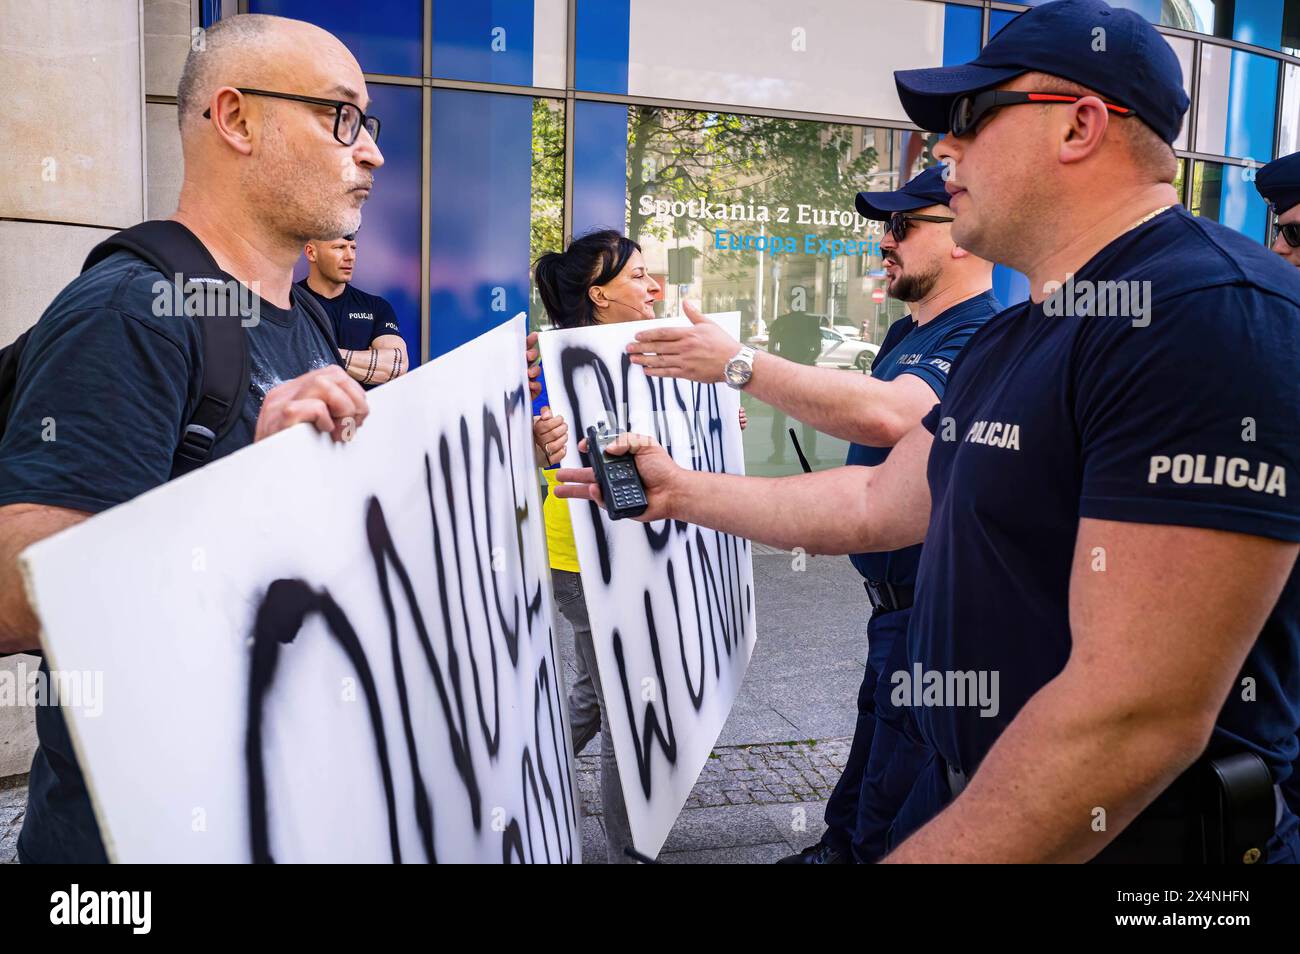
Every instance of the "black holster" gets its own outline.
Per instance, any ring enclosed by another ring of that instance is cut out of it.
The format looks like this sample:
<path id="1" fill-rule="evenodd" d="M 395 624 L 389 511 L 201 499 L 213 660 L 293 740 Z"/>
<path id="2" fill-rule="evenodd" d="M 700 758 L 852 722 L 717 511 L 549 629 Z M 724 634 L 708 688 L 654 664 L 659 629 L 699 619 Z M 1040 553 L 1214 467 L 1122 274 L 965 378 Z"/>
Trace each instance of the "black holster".
<path id="1" fill-rule="evenodd" d="M 1267 842 L 1275 830 L 1277 807 L 1274 783 L 1265 762 L 1254 752 L 1244 752 L 1207 761 L 1204 776 L 1205 861 L 1209 864 L 1250 864 L 1267 861 Z"/>
<path id="2" fill-rule="evenodd" d="M 1275 784 L 1264 761 L 1251 751 L 1212 758 L 1202 756 L 1092 860 L 1098 864 L 1253 864 L 1267 861 L 1267 842 L 1275 831 L 1277 808 Z"/>

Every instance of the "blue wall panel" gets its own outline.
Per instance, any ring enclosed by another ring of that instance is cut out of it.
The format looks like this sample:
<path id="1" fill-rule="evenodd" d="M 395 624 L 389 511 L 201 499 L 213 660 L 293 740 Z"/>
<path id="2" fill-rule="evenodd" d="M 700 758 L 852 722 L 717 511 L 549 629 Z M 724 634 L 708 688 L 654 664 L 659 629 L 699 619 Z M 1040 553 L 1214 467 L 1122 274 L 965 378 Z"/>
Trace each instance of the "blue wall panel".
<path id="1" fill-rule="evenodd" d="M 1279 49 L 1282 35 L 1284 5 L 1283 0 L 1235 0 L 1233 27 L 1233 39 L 1270 49 Z"/>
<path id="2" fill-rule="evenodd" d="M 534 10 L 533 0 L 458 0 L 454 3 L 440 2 L 433 5 L 433 24 L 432 75 L 441 78 L 531 86 L 533 82 L 533 44 Z"/>
<path id="3" fill-rule="evenodd" d="M 998 33 L 1002 28 L 1019 14 L 1015 12 L 995 9 L 991 9 L 989 16 L 989 28 L 990 38 Z"/>
<path id="4" fill-rule="evenodd" d="M 998 263 L 993 270 L 993 290 L 996 296 L 1003 305 L 1007 307 L 1025 301 L 1029 296 L 1029 283 L 1027 277 L 1021 273 Z"/>
<path id="5" fill-rule="evenodd" d="M 575 42 L 575 87 L 582 90 L 620 94 L 628 94 L 628 70 L 630 15 L 630 0 L 577 0 Z"/>
<path id="6" fill-rule="evenodd" d="M 1235 49 L 1232 53 L 1225 150 L 1229 155 L 1252 159 L 1258 164 L 1267 163 L 1273 156 L 1278 61 Z M 1261 241 L 1266 237 L 1267 205 L 1241 167 L 1224 166 L 1220 222 Z"/>
<path id="7" fill-rule="evenodd" d="M 432 93 L 431 135 L 430 335 L 430 357 L 445 353 L 528 307 L 530 252 L 532 98 L 524 96 L 436 89 Z"/>
<path id="8" fill-rule="evenodd" d="M 1272 159 L 1278 74 L 1278 61 L 1266 57 L 1233 49 L 1231 58 L 1225 154 L 1242 158 L 1252 158 L 1258 162 L 1264 163 Z"/>
<path id="9" fill-rule="evenodd" d="M 575 104 L 574 145 L 573 231 L 575 237 L 596 228 L 613 228 L 621 232 L 626 229 L 628 107 L 620 104 L 580 101 Z"/>
<path id="10" fill-rule="evenodd" d="M 982 30 L 982 12 L 979 8 L 950 4 L 945 4 L 942 66 L 948 66 L 966 63 L 976 58 L 980 50 Z"/>
<path id="11" fill-rule="evenodd" d="M 415 0 L 366 0 L 362 3 L 351 0 L 249 0 L 249 12 L 279 15 L 313 23 L 333 33 L 351 50 L 365 72 L 409 76 L 422 75 L 423 4 Z"/>

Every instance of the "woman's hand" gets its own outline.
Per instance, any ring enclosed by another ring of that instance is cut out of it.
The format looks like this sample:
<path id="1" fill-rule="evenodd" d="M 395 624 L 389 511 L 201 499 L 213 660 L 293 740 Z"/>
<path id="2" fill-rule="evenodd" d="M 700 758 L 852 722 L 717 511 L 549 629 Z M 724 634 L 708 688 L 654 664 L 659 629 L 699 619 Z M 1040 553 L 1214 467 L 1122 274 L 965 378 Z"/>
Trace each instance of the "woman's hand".
<path id="1" fill-rule="evenodd" d="M 538 345 L 538 332 L 533 332 L 526 336 L 526 349 L 525 353 L 527 369 L 528 384 L 531 398 L 535 399 L 541 394 L 541 384 L 539 377 L 541 370 L 539 358 L 540 352 Z"/>
<path id="2" fill-rule="evenodd" d="M 567 423 L 562 416 L 554 415 L 549 407 L 543 407 L 539 416 L 534 418 L 533 433 L 535 446 L 538 453 L 538 459 L 542 466 L 548 466 L 558 463 L 565 455 L 568 432 Z"/>

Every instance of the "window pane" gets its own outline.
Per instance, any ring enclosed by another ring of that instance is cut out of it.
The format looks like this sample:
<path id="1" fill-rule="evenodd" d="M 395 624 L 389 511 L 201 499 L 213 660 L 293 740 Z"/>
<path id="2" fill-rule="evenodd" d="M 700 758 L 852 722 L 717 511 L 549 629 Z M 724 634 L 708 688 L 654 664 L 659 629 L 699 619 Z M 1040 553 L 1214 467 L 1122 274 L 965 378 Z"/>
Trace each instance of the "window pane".
<path id="1" fill-rule="evenodd" d="M 349 48 L 365 72 L 405 76 L 420 76 L 422 70 L 423 4 L 409 0 L 366 0 L 365 4 L 351 0 L 249 0 L 248 12 L 278 15 L 310 22 L 334 34 Z"/>
<path id="2" fill-rule="evenodd" d="M 535 263 L 544 253 L 563 250 L 564 152 L 565 145 L 564 106 L 562 100 L 534 99 L 532 135 L 532 194 L 530 240 L 530 263 Z M 536 329 L 549 325 L 530 267 L 530 291 L 529 304 L 530 326 Z"/>
<path id="3" fill-rule="evenodd" d="M 1228 48 L 1206 43 L 1202 48 L 1201 69 L 1197 110 L 1196 151 L 1220 155 L 1225 153 L 1232 50 Z"/>
<path id="4" fill-rule="evenodd" d="M 375 187 L 363 210 L 362 226 L 357 234 L 357 261 L 354 280 L 358 288 L 384 297 L 394 307 L 413 368 L 421 362 L 420 282 L 422 149 L 421 122 L 421 93 L 418 88 L 370 83 L 368 87 L 373 112 L 381 118 L 384 165 L 375 172 Z"/>
<path id="5" fill-rule="evenodd" d="M 431 206 L 429 274 L 430 278 L 430 356 L 445 353 L 530 306 L 530 275 L 535 243 L 558 240 L 563 178 L 553 156 L 557 136 L 562 164 L 563 114 L 554 107 L 539 110 L 533 97 L 435 88 L 432 92 L 430 170 Z M 550 158 L 539 167 L 534 158 L 539 151 Z"/>
<path id="6" fill-rule="evenodd" d="M 1293 64 L 1288 63 L 1283 65 L 1284 73 L 1279 135 L 1278 156 L 1289 155 L 1300 150 L 1300 68 Z"/>
<path id="7" fill-rule="evenodd" d="M 458 0 L 433 4 L 433 16 L 431 64 L 433 77 L 517 85 L 563 87 L 565 73 L 564 55 L 567 36 L 567 11 L 564 0 Z"/>
<path id="8" fill-rule="evenodd" d="M 969 58 L 976 25 L 960 15 L 949 16 L 945 4 L 919 0 L 823 0 L 817 3 L 780 5 L 749 0 L 599 0 L 578 0 L 575 45 L 575 76 L 578 89 L 704 103 L 724 103 L 906 121 L 893 80 L 893 70 L 941 65 L 959 54 Z"/>
<path id="9" fill-rule="evenodd" d="M 1193 41 L 1179 37 L 1165 37 L 1180 62 L 1184 91 L 1192 101 L 1192 89 L 1193 63 L 1195 48 Z M 1179 134 L 1173 144 L 1173 148 L 1177 150 L 1186 150 L 1188 143 L 1188 118 L 1185 114 Z"/>
<path id="10" fill-rule="evenodd" d="M 1223 164 L 1197 161 L 1193 165 L 1193 174 L 1191 200 L 1189 209 L 1193 215 L 1204 216 L 1215 221 L 1219 221 L 1222 187 Z"/>
<path id="11" fill-rule="evenodd" d="M 879 245 L 883 225 L 860 218 L 852 208 L 857 191 L 895 188 L 914 171 L 933 161 L 930 152 L 936 137 L 878 128 L 648 106 L 612 107 L 608 104 L 578 104 L 603 107 L 600 112 L 579 113 L 575 130 L 575 231 L 579 234 L 595 226 L 623 227 L 642 247 L 650 273 L 665 287 L 659 314 L 680 315 L 683 300 L 698 301 L 705 314 L 737 316 L 743 341 L 795 360 L 852 374 L 867 372 L 890 323 L 905 314 L 907 306 L 884 296 Z M 818 469 L 843 464 L 848 443 L 820 434 L 745 394 L 749 424 L 744 436 L 747 473 L 786 474 L 800 470 L 787 430 L 792 427 L 808 460 Z M 612 155 L 608 127 L 613 118 L 622 124 L 627 152 Z M 588 117 L 603 130 L 599 137 L 583 130 Z M 626 213 L 620 223 L 610 213 L 615 207 Z"/>
<path id="12" fill-rule="evenodd" d="M 1208 43 L 1202 46 L 1200 90 L 1197 118 L 1196 151 L 1266 162 L 1273 158 L 1273 139 L 1278 77 L 1278 60 Z"/>
<path id="13" fill-rule="evenodd" d="M 1284 0 L 1282 35 L 1280 47 L 1283 51 L 1293 55 L 1300 55 L 1300 0 Z"/>
<path id="14" fill-rule="evenodd" d="M 1260 242 L 1265 241 L 1268 225 L 1267 206 L 1255 188 L 1254 171 L 1252 167 L 1201 161 L 1193 163 L 1192 192 L 1190 210 L 1193 214 L 1207 216 Z"/>
<path id="15" fill-rule="evenodd" d="M 1228 38 L 1232 38 L 1235 15 L 1235 0 L 1165 0 L 1159 3 L 1160 9 L 1159 24 L 1200 33 Z"/>

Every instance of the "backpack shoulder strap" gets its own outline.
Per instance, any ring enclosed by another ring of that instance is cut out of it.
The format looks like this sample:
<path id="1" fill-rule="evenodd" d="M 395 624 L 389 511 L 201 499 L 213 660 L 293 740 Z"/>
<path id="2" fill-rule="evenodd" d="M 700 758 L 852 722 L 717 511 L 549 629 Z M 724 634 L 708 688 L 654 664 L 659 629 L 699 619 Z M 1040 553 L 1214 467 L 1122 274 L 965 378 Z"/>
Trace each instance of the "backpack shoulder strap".
<path id="1" fill-rule="evenodd" d="M 213 257 L 199 239 L 181 223 L 169 220 L 150 220 L 118 232 L 96 245 L 88 255 L 81 270 L 85 272 L 118 250 L 126 250 L 155 267 L 171 280 L 182 275 L 182 281 L 198 279 L 227 280 Z"/>
<path id="2" fill-rule="evenodd" d="M 176 449 L 173 470 L 178 477 L 208 462 L 215 444 L 233 427 L 239 416 L 249 383 L 250 361 L 244 326 L 236 303 L 225 297 L 230 307 L 219 307 L 216 315 L 206 315 L 200 307 L 194 317 L 199 323 L 202 354 L 202 369 L 198 401 Z M 148 263 L 183 288 L 197 282 L 206 285 L 205 292 L 216 282 L 225 287 L 231 276 L 224 274 L 202 242 L 183 224 L 169 220 L 148 221 L 119 232 L 94 247 L 83 264 L 83 273 L 118 250 L 125 250 Z M 222 298 L 205 294 L 194 296 L 202 304 Z"/>
<path id="3" fill-rule="evenodd" d="M 19 361 L 30 335 L 30 329 L 23 331 L 12 343 L 0 349 L 0 437 L 3 437 L 7 424 L 7 420 L 16 395 Z"/>
<path id="4" fill-rule="evenodd" d="M 237 314 L 232 317 L 217 316 L 200 319 L 203 360 L 199 400 L 184 430 L 175 454 L 173 473 L 179 476 L 198 468 L 209 460 L 214 446 L 233 426 L 238 419 L 249 387 L 251 362 L 244 328 Z"/>
<path id="5" fill-rule="evenodd" d="M 295 283 L 291 287 L 291 301 L 303 307 L 311 320 L 326 340 L 337 363 L 342 364 L 342 359 L 339 353 L 336 336 L 334 332 L 333 323 L 314 294 Z"/>

